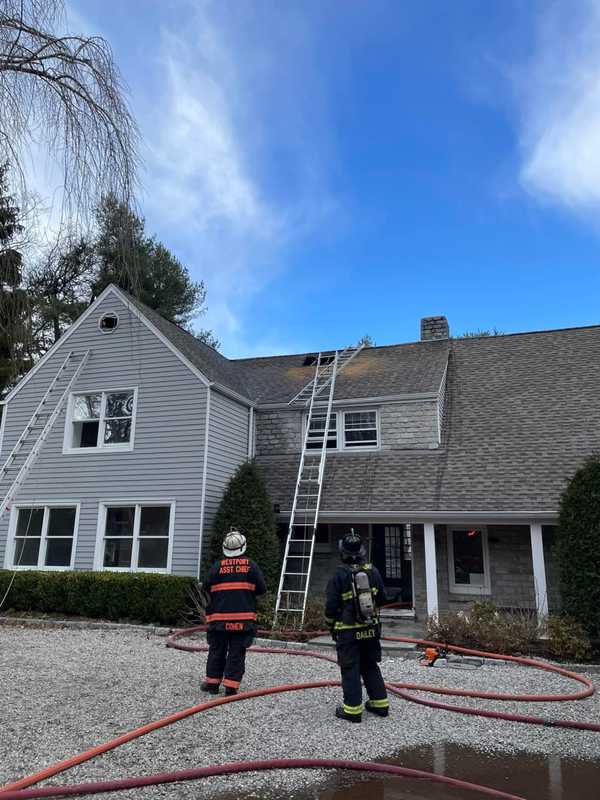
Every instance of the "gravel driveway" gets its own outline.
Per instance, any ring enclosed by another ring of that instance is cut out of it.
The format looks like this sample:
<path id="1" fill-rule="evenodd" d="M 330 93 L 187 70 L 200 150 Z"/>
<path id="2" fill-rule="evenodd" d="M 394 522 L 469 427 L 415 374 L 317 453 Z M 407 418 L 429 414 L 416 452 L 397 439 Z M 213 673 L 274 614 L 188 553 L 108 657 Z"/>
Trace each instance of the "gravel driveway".
<path id="1" fill-rule="evenodd" d="M 145 723 L 206 699 L 198 689 L 207 656 L 166 649 L 163 638 L 136 631 L 67 630 L 0 627 L 0 684 L 3 690 L 0 717 L 0 784 L 36 770 Z M 334 688 L 291 693 L 234 703 L 184 720 L 133 742 L 54 779 L 55 783 L 108 779 L 255 758 L 308 757 L 378 759 L 394 755 L 404 748 L 445 741 L 489 751 L 541 753 L 600 760 L 600 735 L 515 724 L 436 711 L 392 697 L 392 716 L 382 720 L 365 714 L 361 725 L 351 725 L 332 717 L 341 692 Z M 386 659 L 382 665 L 385 678 L 496 691 L 538 693 L 574 691 L 575 684 L 560 677 L 525 668 L 488 664 L 477 670 L 425 669 L 412 660 Z M 221 792 L 261 798 L 313 785 L 318 773 L 293 771 L 210 779 L 210 786 L 194 784 L 147 789 L 144 798 L 216 796 Z M 245 689 L 339 677 L 337 666 L 326 662 L 288 656 L 248 654 Z M 485 707 L 555 718 L 600 721 L 600 700 L 596 697 L 575 703 L 537 704 L 486 702 Z M 456 703 L 476 705 L 483 701 L 457 699 Z M 141 789 L 119 797 L 142 797 Z"/>

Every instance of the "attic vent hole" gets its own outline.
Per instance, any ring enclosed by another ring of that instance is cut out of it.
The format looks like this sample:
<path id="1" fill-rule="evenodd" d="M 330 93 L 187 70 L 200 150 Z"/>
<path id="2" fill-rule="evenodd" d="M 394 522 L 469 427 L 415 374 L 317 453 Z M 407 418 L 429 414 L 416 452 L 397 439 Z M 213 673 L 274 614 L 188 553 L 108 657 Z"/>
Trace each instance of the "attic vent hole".
<path id="1" fill-rule="evenodd" d="M 330 354 L 321 354 L 320 364 L 323 366 L 333 363 L 335 356 L 335 352 Z M 303 364 L 303 366 L 316 366 L 318 358 L 318 354 L 312 354 L 305 357 Z"/>
<path id="2" fill-rule="evenodd" d="M 99 321 L 99 327 L 101 331 L 106 332 L 110 332 L 117 328 L 118 324 L 118 316 L 113 313 L 108 313 L 103 316 Z"/>

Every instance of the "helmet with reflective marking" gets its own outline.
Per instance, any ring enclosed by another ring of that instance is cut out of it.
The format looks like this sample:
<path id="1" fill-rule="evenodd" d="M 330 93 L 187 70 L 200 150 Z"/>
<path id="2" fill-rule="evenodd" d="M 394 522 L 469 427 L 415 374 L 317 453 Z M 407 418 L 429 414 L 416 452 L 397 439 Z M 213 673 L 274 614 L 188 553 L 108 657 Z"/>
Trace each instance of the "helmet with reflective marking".
<path id="1" fill-rule="evenodd" d="M 245 536 L 238 531 L 232 530 L 225 536 L 222 547 L 224 555 L 229 558 L 243 555 L 245 553 L 247 544 Z"/>
<path id="2" fill-rule="evenodd" d="M 366 553 L 363 543 L 359 535 L 355 533 L 352 528 L 350 533 L 345 535 L 339 542 L 339 550 L 342 561 L 346 563 L 361 563 L 365 561 Z"/>

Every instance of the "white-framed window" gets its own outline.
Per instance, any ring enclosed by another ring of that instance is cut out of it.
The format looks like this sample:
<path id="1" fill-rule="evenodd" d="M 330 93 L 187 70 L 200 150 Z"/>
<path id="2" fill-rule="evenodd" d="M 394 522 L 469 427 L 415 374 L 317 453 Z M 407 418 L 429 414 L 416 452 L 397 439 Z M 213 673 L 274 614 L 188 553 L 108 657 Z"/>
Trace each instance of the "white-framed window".
<path id="1" fill-rule="evenodd" d="M 9 538 L 5 563 L 7 568 L 22 569 L 61 570 L 72 569 L 74 565 L 75 551 L 79 517 L 79 503 L 64 502 L 38 505 L 16 505 L 12 508 L 9 531 Z"/>
<path id="2" fill-rule="evenodd" d="M 95 565 L 96 569 L 103 570 L 156 572 L 166 573 L 170 571 L 175 512 L 175 501 L 120 501 L 110 502 L 100 503 Z"/>
<path id="3" fill-rule="evenodd" d="M 90 450 L 108 452 L 133 449 L 137 400 L 137 388 L 132 388 L 75 393 L 70 396 L 67 414 L 63 452 L 84 452 Z"/>
<path id="4" fill-rule="evenodd" d="M 348 449 L 363 448 L 374 448 L 378 446 L 378 418 L 377 411 L 373 410 L 360 410 L 356 411 L 343 411 L 344 423 L 344 447 Z"/>
<path id="5" fill-rule="evenodd" d="M 448 528 L 448 548 L 449 588 L 451 593 L 466 594 L 491 594 L 488 537 L 487 530 L 483 526 L 471 528 L 464 526 L 460 527 Z"/>
<path id="6" fill-rule="evenodd" d="M 379 447 L 379 415 L 375 409 L 346 411 L 336 410 L 331 411 L 327 444 L 329 450 L 346 451 L 365 449 L 375 449 Z M 320 449 L 322 445 L 326 418 L 326 410 L 315 410 L 312 415 L 310 428 L 308 433 L 307 444 L 307 449 Z M 304 417 L 304 430 L 306 430 L 307 416 Z"/>

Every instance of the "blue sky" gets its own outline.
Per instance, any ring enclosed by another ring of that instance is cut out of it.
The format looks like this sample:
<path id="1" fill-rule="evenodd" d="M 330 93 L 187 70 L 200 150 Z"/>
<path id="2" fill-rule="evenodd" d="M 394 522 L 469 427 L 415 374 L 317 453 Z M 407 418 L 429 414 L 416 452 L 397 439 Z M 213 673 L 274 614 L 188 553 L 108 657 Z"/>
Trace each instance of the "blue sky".
<path id="1" fill-rule="evenodd" d="M 509 332 L 600 323 L 600 0 L 571 0 L 565 3 L 459 0 L 447 3 L 410 0 L 219 0 L 215 2 L 71 0 L 69 27 L 100 33 L 109 40 L 129 88 L 131 103 L 144 137 L 141 206 L 149 227 L 207 285 L 209 313 L 199 324 L 213 327 L 229 357 L 337 348 L 369 333 L 379 345 L 418 339 L 420 316 L 446 314 L 453 333 L 494 327 Z"/>

